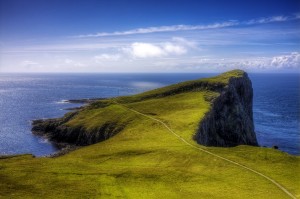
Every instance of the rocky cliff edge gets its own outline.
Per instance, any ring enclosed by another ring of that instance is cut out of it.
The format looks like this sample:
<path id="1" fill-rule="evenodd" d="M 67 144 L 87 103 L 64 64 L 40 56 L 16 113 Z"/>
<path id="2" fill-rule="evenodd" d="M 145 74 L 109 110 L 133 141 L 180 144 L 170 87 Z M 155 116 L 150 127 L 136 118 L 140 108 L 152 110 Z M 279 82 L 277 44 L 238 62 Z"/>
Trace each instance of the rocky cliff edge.
<path id="1" fill-rule="evenodd" d="M 242 75 L 230 78 L 227 85 L 221 90 L 220 94 L 212 103 L 211 109 L 200 122 L 199 128 L 194 137 L 199 144 L 207 146 L 213 146 L 230 147 L 240 145 L 251 145 L 256 146 L 258 145 L 255 132 L 254 133 L 253 113 L 252 109 L 253 103 L 253 90 L 251 81 L 246 73 L 242 71 Z"/>

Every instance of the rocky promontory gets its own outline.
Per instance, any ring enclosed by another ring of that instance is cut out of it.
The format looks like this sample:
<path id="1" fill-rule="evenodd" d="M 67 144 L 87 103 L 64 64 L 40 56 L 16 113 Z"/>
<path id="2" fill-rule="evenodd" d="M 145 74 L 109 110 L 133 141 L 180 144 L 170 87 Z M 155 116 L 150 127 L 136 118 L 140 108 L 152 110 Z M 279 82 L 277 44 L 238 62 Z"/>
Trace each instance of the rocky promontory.
<path id="1" fill-rule="evenodd" d="M 212 92 L 216 94 L 216 97 L 206 99 L 210 104 L 210 108 L 204 118 L 199 118 L 199 126 L 194 135 L 194 139 L 201 145 L 210 146 L 230 147 L 240 145 L 251 145 L 258 146 L 254 129 L 252 107 L 253 93 L 252 84 L 246 72 L 238 70 L 225 73 L 215 77 L 179 83 L 133 96 L 115 98 L 121 103 L 137 103 L 153 99 L 165 98 L 169 96 L 193 92 Z M 85 100 L 69 100 L 69 102 L 76 103 L 89 103 L 88 105 L 68 113 L 64 117 L 55 119 L 37 120 L 33 121 L 32 133 L 46 137 L 50 140 L 59 143 L 66 143 L 83 146 L 93 144 L 108 139 L 113 136 L 122 131 L 131 120 L 131 119 L 116 114 L 109 117 L 110 113 L 109 111 L 105 114 L 98 117 L 97 114 L 99 114 L 105 109 L 109 109 L 115 105 L 115 100 L 101 98 L 93 100 L 91 99 Z"/>
<path id="2" fill-rule="evenodd" d="M 254 129 L 252 105 L 253 103 L 253 94 L 252 83 L 245 71 L 241 77 L 234 77 L 230 78 L 228 84 L 221 91 L 219 96 L 212 103 L 211 109 L 201 121 L 199 125 L 199 128 L 194 138 L 199 144 L 207 146 L 213 146 L 230 147 L 240 145 L 251 145 L 256 146 L 258 145 Z"/>

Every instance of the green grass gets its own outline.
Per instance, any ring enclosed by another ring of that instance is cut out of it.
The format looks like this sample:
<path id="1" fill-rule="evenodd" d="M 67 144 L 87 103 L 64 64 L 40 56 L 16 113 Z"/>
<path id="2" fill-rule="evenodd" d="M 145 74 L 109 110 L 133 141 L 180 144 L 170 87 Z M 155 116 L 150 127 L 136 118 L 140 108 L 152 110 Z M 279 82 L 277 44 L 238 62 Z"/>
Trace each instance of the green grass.
<path id="1" fill-rule="evenodd" d="M 121 97 L 113 100 L 109 99 L 96 102 L 80 111 L 76 116 L 65 124 L 71 127 L 84 127 L 89 132 L 108 122 L 125 127 L 120 133 L 105 141 L 76 150 L 66 155 L 55 158 L 35 158 L 29 155 L 5 157 L 0 159 L 0 197 L 9 198 L 288 198 L 287 195 L 270 182 L 258 175 L 218 158 L 190 147 L 177 138 L 158 122 L 133 112 L 121 105 L 115 104 L 114 100 L 124 103 L 128 107 L 164 121 L 171 128 L 190 143 L 248 166 L 274 179 L 299 198 L 300 190 L 299 157 L 286 154 L 277 150 L 257 147 L 242 146 L 230 148 L 206 147 L 197 145 L 192 138 L 202 117 L 210 108 L 210 100 L 219 94 L 205 89 L 198 90 L 192 89 L 174 93 L 168 91 L 196 84 L 200 81 L 209 82 L 213 84 L 219 83 L 225 85 L 231 76 L 237 77 L 243 74 L 240 70 L 234 72 L 210 79 L 192 81 L 163 88 L 130 97 Z"/>

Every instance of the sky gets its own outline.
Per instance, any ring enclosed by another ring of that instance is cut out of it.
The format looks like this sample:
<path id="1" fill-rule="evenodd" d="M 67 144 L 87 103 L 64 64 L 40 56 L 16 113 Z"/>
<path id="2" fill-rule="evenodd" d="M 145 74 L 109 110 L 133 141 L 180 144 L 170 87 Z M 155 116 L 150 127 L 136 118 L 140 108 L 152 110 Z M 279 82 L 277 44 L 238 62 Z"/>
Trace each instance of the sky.
<path id="1" fill-rule="evenodd" d="M 15 72 L 19 73 L 28 72 L 49 72 L 53 73 L 68 72 L 91 73 L 96 72 L 111 73 L 141 72 L 168 73 L 221 72 L 237 68 L 252 72 L 261 72 L 300 73 L 300 0 L 250 0 L 246 1 L 232 0 L 108 0 L 0 0 L 0 73 Z"/>

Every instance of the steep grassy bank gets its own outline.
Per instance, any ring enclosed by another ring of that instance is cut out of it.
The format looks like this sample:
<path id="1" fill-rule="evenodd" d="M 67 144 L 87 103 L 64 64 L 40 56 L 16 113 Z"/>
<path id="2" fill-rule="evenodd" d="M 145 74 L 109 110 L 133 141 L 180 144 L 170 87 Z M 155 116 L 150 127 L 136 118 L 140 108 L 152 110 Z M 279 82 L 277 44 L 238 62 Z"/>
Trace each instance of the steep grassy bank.
<path id="1" fill-rule="evenodd" d="M 218 91 L 228 84 L 229 78 L 243 76 L 243 71 L 232 71 L 221 76 L 213 78 L 187 82 L 151 91 L 130 97 L 123 97 L 98 101 L 76 113 L 61 120 L 54 121 L 53 125 L 62 126 L 70 133 L 83 132 L 92 134 L 103 131 L 105 136 L 113 129 L 120 127 L 120 130 L 111 137 L 101 142 L 81 148 L 66 155 L 55 158 L 34 158 L 30 155 L 7 157 L 0 159 L 0 196 L 10 198 L 155 198 L 290 198 L 284 192 L 262 177 L 254 173 L 187 145 L 167 130 L 164 126 L 157 122 L 130 110 L 130 108 L 160 120 L 167 124 L 173 131 L 194 146 L 213 152 L 252 168 L 272 178 L 282 185 L 294 195 L 299 197 L 299 158 L 273 149 L 245 146 L 231 147 L 233 148 L 206 147 L 199 145 L 193 140 L 193 136 L 198 128 L 199 122 L 211 108 L 211 102 L 220 95 Z M 103 125 L 108 127 L 103 130 Z M 113 124 L 110 128 L 108 124 Z M 102 127 L 102 131 L 98 130 Z M 76 140 L 80 139 L 76 136 Z"/>

